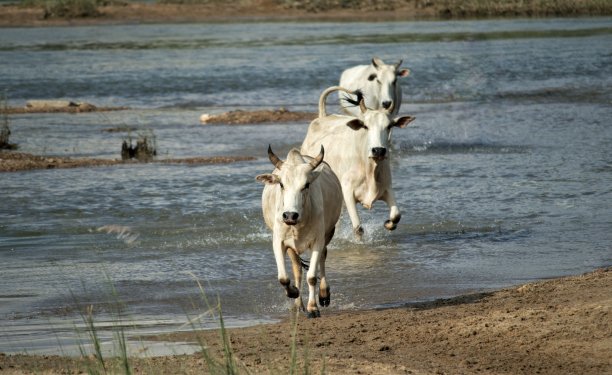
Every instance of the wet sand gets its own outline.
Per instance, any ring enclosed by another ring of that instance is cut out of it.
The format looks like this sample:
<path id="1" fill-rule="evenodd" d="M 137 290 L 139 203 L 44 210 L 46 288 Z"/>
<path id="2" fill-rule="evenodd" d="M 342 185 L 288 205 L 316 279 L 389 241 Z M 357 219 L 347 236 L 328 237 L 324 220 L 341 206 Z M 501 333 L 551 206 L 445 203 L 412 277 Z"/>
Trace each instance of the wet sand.
<path id="1" fill-rule="evenodd" d="M 53 156 L 39 156 L 26 153 L 0 150 L 0 172 L 12 172 L 39 169 L 47 169 L 70 168 L 107 166 L 120 165 L 143 163 L 136 160 L 106 159 L 82 158 L 61 157 Z M 243 156 L 217 156 L 215 157 L 199 157 L 185 158 L 163 159 L 155 159 L 147 162 L 153 163 L 176 164 L 217 164 L 251 160 L 255 160 L 255 157 Z"/>
<path id="2" fill-rule="evenodd" d="M 46 113 L 70 113 L 74 114 L 78 113 L 95 112 L 105 112 L 126 110 L 130 108 L 126 107 L 99 107 L 89 104 L 82 105 L 73 105 L 62 107 L 45 106 L 39 107 L 30 107 L 26 106 L 22 107 L 12 107 L 0 108 L 0 114 L 14 115 L 23 114 Z"/>
<path id="3" fill-rule="evenodd" d="M 290 111 L 284 108 L 282 108 L 275 110 L 261 110 L 253 111 L 235 110 L 215 115 L 203 114 L 200 118 L 200 122 L 203 124 L 217 124 L 236 125 L 251 124 L 268 123 L 291 122 L 301 121 L 306 123 L 311 121 L 318 117 L 316 113 L 296 111 Z"/>
<path id="4" fill-rule="evenodd" d="M 542 281 L 488 293 L 481 293 L 381 310 L 328 313 L 324 308 L 320 319 L 308 319 L 299 315 L 297 327 L 297 347 L 299 374 L 307 364 L 311 373 L 321 373 L 322 367 L 329 374 L 542 374 L 597 374 L 612 373 L 612 320 L 610 316 L 612 305 L 612 267 L 582 275 Z M 229 330 L 229 337 L 238 368 L 252 373 L 288 373 L 291 360 L 292 323 L 288 320 L 280 323 Z M 79 373 L 95 363 L 93 358 L 82 360 L 52 356 L 0 355 L 0 365 L 2 373 Z M 206 362 L 200 354 L 129 360 L 134 373 L 209 373 Z M 218 331 L 169 334 L 155 339 L 194 342 L 201 338 L 217 358 L 223 357 Z M 114 372 L 121 372 L 116 361 L 106 364 Z"/>

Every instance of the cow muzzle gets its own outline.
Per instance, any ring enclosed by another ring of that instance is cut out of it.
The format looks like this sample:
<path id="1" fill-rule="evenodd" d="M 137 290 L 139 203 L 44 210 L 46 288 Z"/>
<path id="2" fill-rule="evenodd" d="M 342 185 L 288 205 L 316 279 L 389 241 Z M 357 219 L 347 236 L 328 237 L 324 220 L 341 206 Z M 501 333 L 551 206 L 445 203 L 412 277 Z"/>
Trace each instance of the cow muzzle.
<path id="1" fill-rule="evenodd" d="M 371 149 L 371 158 L 377 161 L 380 161 L 385 159 L 387 154 L 387 149 L 383 147 L 376 147 Z"/>
<path id="2" fill-rule="evenodd" d="M 288 225 L 296 225 L 298 222 L 299 214 L 296 212 L 287 212 L 289 211 L 282 213 L 283 222 Z"/>

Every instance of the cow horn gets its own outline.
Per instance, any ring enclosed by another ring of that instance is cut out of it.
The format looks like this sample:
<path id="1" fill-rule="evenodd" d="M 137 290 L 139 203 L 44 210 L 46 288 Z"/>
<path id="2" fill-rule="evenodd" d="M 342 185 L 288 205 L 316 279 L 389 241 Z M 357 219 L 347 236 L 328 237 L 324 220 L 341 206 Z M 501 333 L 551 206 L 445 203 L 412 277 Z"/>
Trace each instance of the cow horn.
<path id="1" fill-rule="evenodd" d="M 372 60 L 372 65 L 377 69 L 381 67 L 384 63 L 381 59 L 377 57 L 373 57 Z"/>
<path id="2" fill-rule="evenodd" d="M 391 105 L 387 111 L 387 113 L 391 114 L 393 112 L 395 104 L 395 100 L 394 100 Z"/>
<path id="3" fill-rule="evenodd" d="M 276 168 L 280 170 L 283 164 L 283 161 L 278 158 L 273 152 L 271 148 L 271 145 L 269 145 L 268 152 L 268 156 L 271 162 Z"/>
<path id="4" fill-rule="evenodd" d="M 399 68 L 403 62 L 403 59 L 400 59 L 398 63 L 395 64 L 395 68 L 396 70 L 399 69 Z"/>
<path id="5" fill-rule="evenodd" d="M 321 163 L 323 161 L 324 155 L 324 149 L 323 145 L 321 145 L 321 149 L 319 155 L 310 162 L 311 167 L 314 169 L 318 167 Z"/>
<path id="6" fill-rule="evenodd" d="M 362 98 L 359 103 L 360 109 L 362 113 L 365 113 L 367 110 L 365 103 L 365 100 Z"/>

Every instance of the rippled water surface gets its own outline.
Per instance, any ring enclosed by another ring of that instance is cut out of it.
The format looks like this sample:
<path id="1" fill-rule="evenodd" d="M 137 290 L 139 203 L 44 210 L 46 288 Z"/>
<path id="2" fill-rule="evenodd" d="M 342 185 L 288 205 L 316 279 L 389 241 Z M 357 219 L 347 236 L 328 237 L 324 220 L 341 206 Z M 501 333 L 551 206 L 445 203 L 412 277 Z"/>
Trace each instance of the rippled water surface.
<path id="1" fill-rule="evenodd" d="M 219 296 L 229 325 L 251 324 L 284 318 L 289 305 L 277 281 L 270 234 L 263 224 L 260 205 L 261 187 L 253 178 L 272 169 L 265 152 L 270 143 L 280 156 L 301 143 L 308 123 L 229 126 L 201 126 L 198 115 L 234 109 L 286 108 L 314 112 L 320 91 L 337 83 L 341 70 L 379 56 L 390 62 L 402 58 L 412 74 L 401 81 L 404 94 L 401 112 L 418 117 L 408 128 L 393 132 L 393 182 L 403 216 L 396 232 L 387 232 L 382 225 L 387 211 L 381 201 L 370 212 L 360 209 L 366 233 L 363 243 L 353 239 L 348 218 L 342 218 L 328 257 L 328 276 L 332 290 L 331 311 L 389 306 L 518 284 L 538 279 L 585 272 L 612 263 L 612 22 L 611 18 L 531 20 L 381 23 L 158 25 L 3 29 L 0 33 L 0 83 L 11 105 L 23 105 L 26 100 L 59 98 L 90 102 L 100 106 L 130 106 L 128 111 L 84 114 L 35 114 L 10 116 L 11 138 L 25 153 L 116 158 L 126 133 L 108 133 L 104 129 L 123 126 L 138 128 L 131 135 L 154 134 L 161 157 L 232 155 L 256 156 L 258 160 L 224 165 L 142 165 L 19 172 L 0 174 L 0 352 L 74 353 L 75 334 L 82 331 L 81 307 L 92 305 L 105 343 L 111 338 L 112 326 L 125 326 L 129 333 L 190 329 L 186 318 L 205 311 L 196 280 L 200 280 L 212 300 Z M 169 350 L 188 352 L 193 349 L 178 346 Z M 214 326 L 214 320 L 207 316 L 203 326 Z"/>

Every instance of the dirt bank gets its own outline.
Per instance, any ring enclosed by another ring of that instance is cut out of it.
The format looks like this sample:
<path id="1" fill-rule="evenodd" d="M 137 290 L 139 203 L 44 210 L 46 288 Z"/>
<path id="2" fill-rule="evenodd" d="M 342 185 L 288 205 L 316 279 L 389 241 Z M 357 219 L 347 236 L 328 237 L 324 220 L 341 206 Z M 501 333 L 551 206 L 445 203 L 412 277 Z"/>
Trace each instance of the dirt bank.
<path id="1" fill-rule="evenodd" d="M 300 317 L 297 329 L 299 366 L 303 368 L 305 357 L 311 373 L 320 373 L 323 366 L 329 374 L 595 374 L 612 373 L 612 320 L 610 316 L 612 305 L 612 268 L 598 270 L 585 275 L 549 280 L 506 289 L 491 293 L 483 293 L 383 310 L 330 313 L 323 310 L 321 318 L 310 320 Z M 229 330 L 230 340 L 235 357 L 241 366 L 252 373 L 289 373 L 291 346 L 291 322 Z M 85 368 L 86 362 L 54 356 L 19 356 L 0 356 L 0 366 L 7 374 L 39 372 L 50 373 L 75 373 Z M 198 355 L 131 360 L 135 373 L 208 373 L 205 360 Z M 215 331 L 200 333 L 179 333 L 157 338 L 166 340 L 195 341 L 197 334 L 220 356 L 219 333 Z"/>
<path id="2" fill-rule="evenodd" d="M 126 107 L 100 107 L 87 103 L 81 103 L 58 101 L 46 101 L 40 100 L 40 104 L 34 105 L 29 104 L 22 107 L 0 107 L 0 114 L 20 114 L 43 113 L 76 113 L 99 112 L 104 112 L 126 110 L 130 108 Z"/>
<path id="3" fill-rule="evenodd" d="M 612 14 L 612 3 L 598 0 L 540 0 L 536 1 L 454 0 L 400 0 L 344 2 L 307 0 L 303 1 L 247 0 L 231 2 L 215 1 L 191 4 L 187 1 L 183 4 L 113 2 L 109 1 L 107 6 L 100 6 L 89 16 L 76 18 L 51 16 L 43 7 L 23 7 L 15 5 L 3 5 L 0 10 L 0 27 L 19 26 L 58 26 L 135 23 L 232 22 L 287 21 L 390 21 L 442 18 L 497 17 L 526 17 L 608 15 Z"/>
<path id="4" fill-rule="evenodd" d="M 317 113 L 294 111 L 290 111 L 284 108 L 281 108 L 277 110 L 264 110 L 252 111 L 236 110 L 215 115 L 203 114 L 200 118 L 200 122 L 203 124 L 227 124 L 232 125 L 265 123 L 284 122 L 293 122 L 302 121 L 309 122 L 313 120 L 317 117 Z"/>
<path id="5" fill-rule="evenodd" d="M 137 161 L 125 161 L 118 159 L 103 159 L 81 158 L 39 156 L 26 153 L 0 150 L 0 172 L 11 172 L 27 170 L 40 169 L 70 168 L 85 167 L 107 166 L 140 163 Z M 178 164 L 212 164 L 229 163 L 256 159 L 254 157 L 242 156 L 216 156 L 214 157 L 199 157 L 187 158 L 161 159 L 150 161 L 153 163 Z"/>

